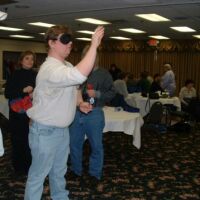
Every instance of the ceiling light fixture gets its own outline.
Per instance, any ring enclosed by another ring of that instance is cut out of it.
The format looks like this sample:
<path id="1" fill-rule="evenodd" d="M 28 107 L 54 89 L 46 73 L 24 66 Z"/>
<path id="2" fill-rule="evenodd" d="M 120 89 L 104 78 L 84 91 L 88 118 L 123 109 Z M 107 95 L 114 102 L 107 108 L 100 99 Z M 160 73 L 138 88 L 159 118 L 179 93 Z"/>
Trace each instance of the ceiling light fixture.
<path id="1" fill-rule="evenodd" d="M 94 32 L 86 30 L 80 30 L 76 32 L 82 33 L 89 34 L 94 34 Z"/>
<path id="2" fill-rule="evenodd" d="M 129 38 L 118 36 L 114 36 L 110 37 L 111 39 L 122 40 L 131 40 L 131 38 Z"/>
<path id="3" fill-rule="evenodd" d="M 111 23 L 104 21 L 92 18 L 80 18 L 75 20 L 80 21 L 93 24 L 100 25 L 106 25 Z"/>
<path id="4" fill-rule="evenodd" d="M 35 22 L 31 23 L 28 23 L 28 24 L 36 26 L 47 27 L 48 28 L 54 26 L 54 24 L 45 23 L 41 22 Z"/>
<path id="5" fill-rule="evenodd" d="M 132 33 L 145 33 L 145 31 L 140 30 L 132 28 L 126 28 L 122 29 L 119 29 L 119 30 Z"/>
<path id="6" fill-rule="evenodd" d="M 0 11 L 0 21 L 2 21 L 6 19 L 8 15 L 7 13 L 7 9 L 6 7 L 4 12 L 2 11 Z"/>
<path id="7" fill-rule="evenodd" d="M 16 28 L 3 26 L 0 26 L 0 30 L 9 31 L 22 31 L 23 29 Z"/>
<path id="8" fill-rule="evenodd" d="M 179 26 L 177 27 L 170 27 L 170 28 L 180 32 L 196 32 L 196 30 L 189 28 L 191 27 L 183 26 Z"/>
<path id="9" fill-rule="evenodd" d="M 152 13 L 153 14 L 136 14 L 136 16 L 150 21 L 155 22 L 170 21 L 170 20 L 166 18 L 156 14 Z"/>
<path id="10" fill-rule="evenodd" d="M 91 38 L 76 38 L 77 40 L 90 41 L 91 41 Z"/>
<path id="11" fill-rule="evenodd" d="M 33 36 L 21 35 L 8 35 L 11 37 L 18 38 L 22 38 L 26 39 L 35 38 Z"/>
<path id="12" fill-rule="evenodd" d="M 160 40 L 163 40 L 170 39 L 170 38 L 160 35 L 153 35 L 148 37 L 156 39 Z"/>
<path id="13" fill-rule="evenodd" d="M 199 39 L 200 39 L 200 35 L 193 35 L 193 37 L 195 37 Z"/>

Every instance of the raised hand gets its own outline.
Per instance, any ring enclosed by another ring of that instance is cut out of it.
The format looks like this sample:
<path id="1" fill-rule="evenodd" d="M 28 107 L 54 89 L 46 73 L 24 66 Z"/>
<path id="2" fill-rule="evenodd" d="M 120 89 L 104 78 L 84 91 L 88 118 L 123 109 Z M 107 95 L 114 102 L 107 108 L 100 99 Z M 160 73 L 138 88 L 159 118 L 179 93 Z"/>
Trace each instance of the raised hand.
<path id="1" fill-rule="evenodd" d="M 98 26 L 95 30 L 94 35 L 93 33 L 92 38 L 91 45 L 97 48 L 99 46 L 104 35 L 104 27 L 102 26 Z"/>

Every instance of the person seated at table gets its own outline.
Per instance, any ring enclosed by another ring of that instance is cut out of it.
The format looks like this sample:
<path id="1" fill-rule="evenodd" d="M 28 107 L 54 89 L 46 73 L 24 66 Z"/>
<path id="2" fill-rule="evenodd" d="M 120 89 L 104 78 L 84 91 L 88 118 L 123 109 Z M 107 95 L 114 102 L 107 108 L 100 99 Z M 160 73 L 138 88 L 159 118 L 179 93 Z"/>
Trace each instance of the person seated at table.
<path id="1" fill-rule="evenodd" d="M 144 71 L 145 72 L 141 72 L 140 76 L 140 80 L 139 80 L 137 85 L 140 89 L 141 87 L 141 92 L 144 94 L 150 93 L 149 92 L 151 84 L 151 83 L 148 78 L 148 74 L 149 76 L 148 72 Z"/>
<path id="2" fill-rule="evenodd" d="M 137 78 L 134 78 L 133 74 L 128 73 L 130 74 L 128 74 L 128 79 L 126 85 L 127 83 L 127 89 L 129 93 L 140 92 L 140 90 L 137 86 L 137 82 L 139 82 L 135 79 Z"/>
<path id="3" fill-rule="evenodd" d="M 197 97 L 196 90 L 194 87 L 194 81 L 190 79 L 189 79 L 185 81 L 185 86 L 181 88 L 179 95 L 179 96 L 181 103 L 181 107 L 183 111 L 188 111 L 188 108 L 190 107 L 188 107 L 192 99 Z"/>
<path id="4" fill-rule="evenodd" d="M 122 72 L 118 75 L 118 76 L 117 80 L 114 81 L 114 85 L 116 92 L 124 96 L 125 97 L 129 96 L 128 95 L 127 85 L 128 77 L 128 73 Z"/>
<path id="5" fill-rule="evenodd" d="M 150 88 L 150 92 L 153 93 L 160 91 L 161 93 L 165 90 L 162 89 L 160 81 L 161 81 L 161 77 L 160 74 L 156 73 L 154 76 L 153 81 Z"/>
<path id="6" fill-rule="evenodd" d="M 172 70 L 171 64 L 167 64 L 169 63 L 165 64 L 164 65 L 164 74 L 161 79 L 161 86 L 163 89 L 164 90 L 169 93 L 169 96 L 173 96 L 175 93 L 176 87 L 175 76 L 173 71 Z"/>
<path id="7" fill-rule="evenodd" d="M 113 63 L 113 64 L 110 65 L 109 72 L 111 74 L 113 81 L 117 80 L 118 77 L 121 72 L 121 71 L 117 66 L 117 65 Z"/>
<path id="8" fill-rule="evenodd" d="M 123 72 L 121 73 L 120 73 L 117 80 L 115 82 L 114 80 L 114 85 L 116 92 L 117 93 L 115 97 L 111 102 L 113 105 L 118 107 L 119 106 L 123 108 L 124 110 L 129 111 L 134 110 L 136 106 L 136 102 L 135 101 L 134 96 L 130 95 L 128 92 L 127 87 L 128 73 Z"/>

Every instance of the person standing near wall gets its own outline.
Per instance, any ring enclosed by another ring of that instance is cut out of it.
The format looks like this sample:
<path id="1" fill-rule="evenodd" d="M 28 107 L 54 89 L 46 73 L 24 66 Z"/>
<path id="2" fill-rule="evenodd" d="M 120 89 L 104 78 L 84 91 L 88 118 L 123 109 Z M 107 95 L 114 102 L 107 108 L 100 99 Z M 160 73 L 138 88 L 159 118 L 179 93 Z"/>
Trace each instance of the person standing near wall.
<path id="1" fill-rule="evenodd" d="M 161 86 L 163 89 L 164 90 L 169 93 L 169 96 L 173 96 L 175 93 L 176 88 L 175 75 L 173 71 L 172 70 L 171 64 L 164 64 L 164 72 L 165 72 L 163 76 L 162 77 L 161 82 Z"/>

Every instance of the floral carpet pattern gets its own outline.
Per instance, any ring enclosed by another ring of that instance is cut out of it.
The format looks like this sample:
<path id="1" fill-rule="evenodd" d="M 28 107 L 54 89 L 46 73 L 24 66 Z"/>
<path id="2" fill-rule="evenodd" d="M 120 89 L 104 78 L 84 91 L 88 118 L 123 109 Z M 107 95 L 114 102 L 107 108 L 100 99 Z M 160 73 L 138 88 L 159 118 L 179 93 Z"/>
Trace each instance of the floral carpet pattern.
<path id="1" fill-rule="evenodd" d="M 73 179 L 69 174 L 66 174 L 67 182 L 67 187 L 70 192 L 70 200 L 157 200 L 193 200 L 200 199 L 200 131 L 195 131 L 191 133 L 181 133 L 177 134 L 172 132 L 164 134 L 146 133 L 142 133 L 142 147 L 138 151 L 132 144 L 132 137 L 121 133 L 108 133 L 104 134 L 104 146 L 105 150 L 104 171 L 103 178 L 98 185 L 92 185 L 87 174 L 88 162 L 88 155 L 90 151 L 87 141 L 84 147 L 84 160 L 83 164 L 85 169 L 82 179 Z M 9 133 L 4 135 L 5 155 L 0 160 L 0 200 L 21 200 L 23 199 L 26 176 L 19 176 L 14 174 L 10 160 L 11 149 Z M 48 181 L 46 179 L 42 200 L 50 200 Z"/>

